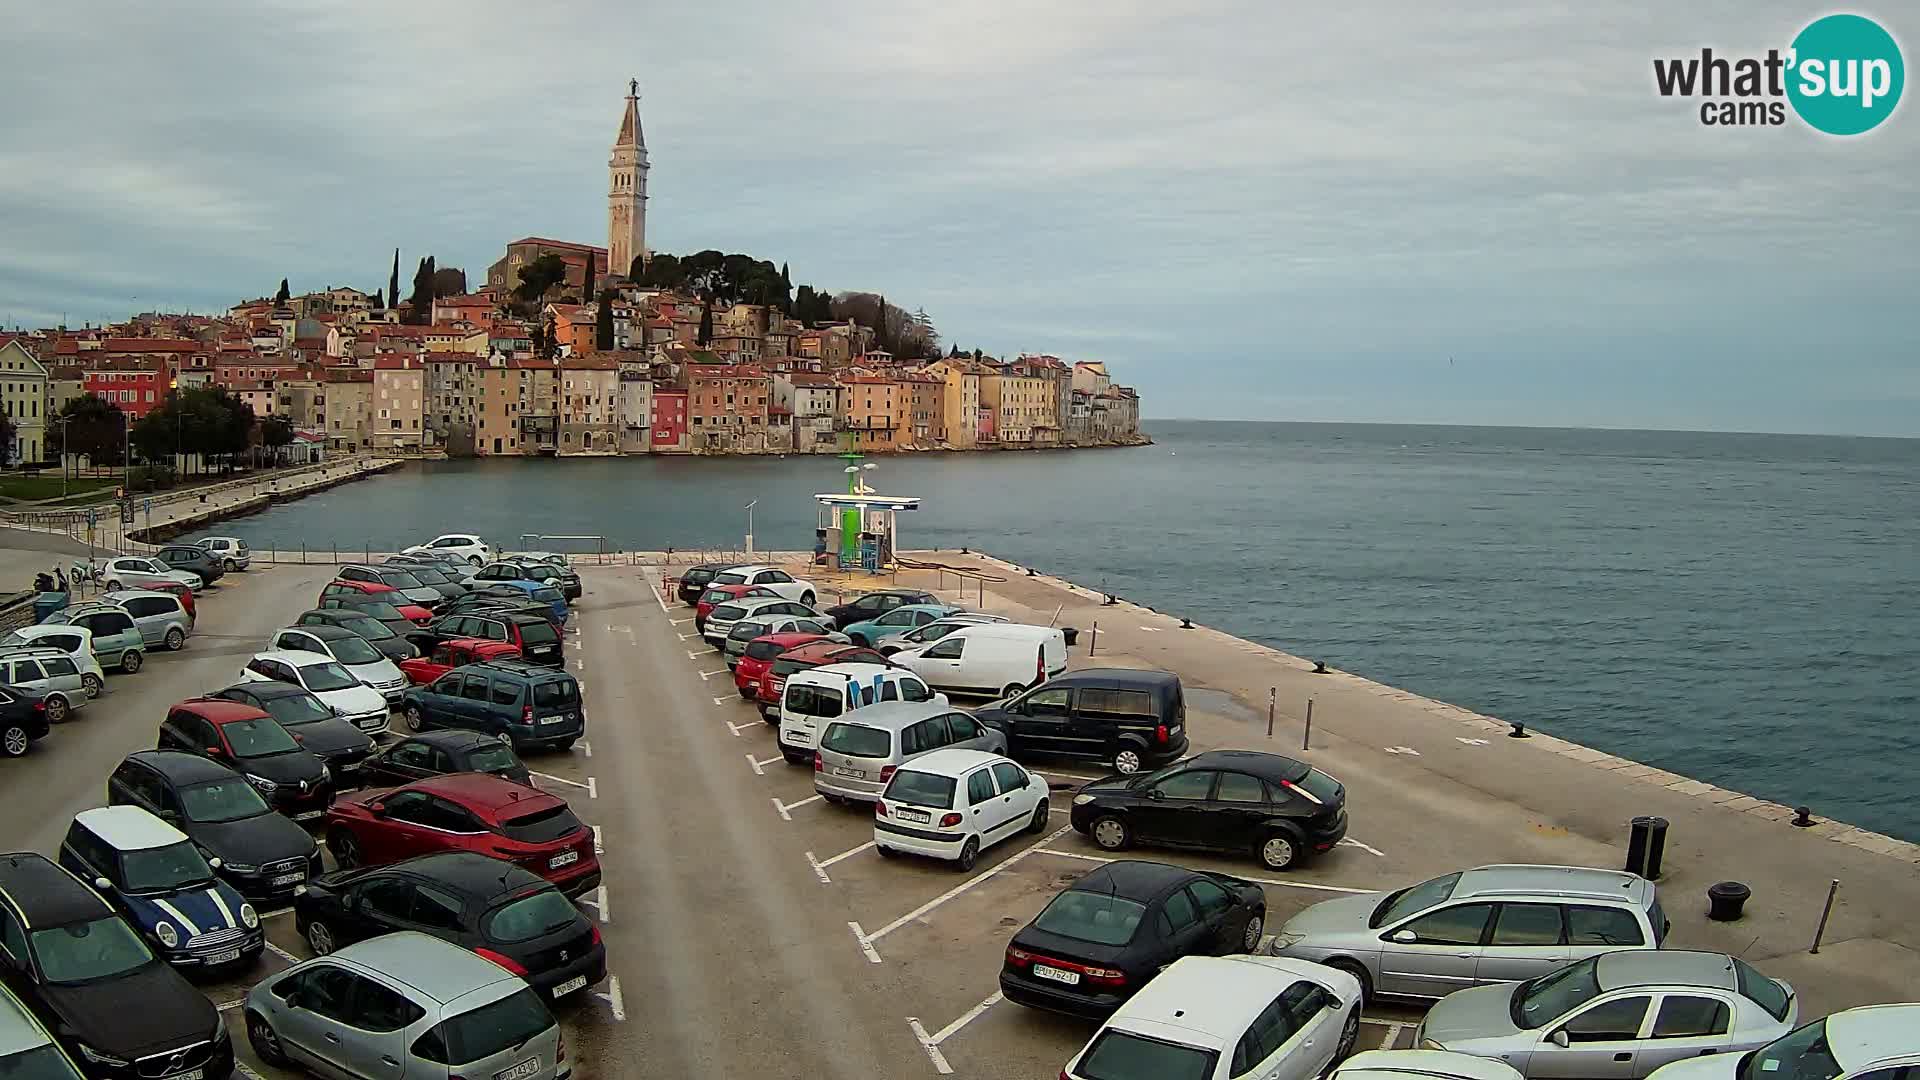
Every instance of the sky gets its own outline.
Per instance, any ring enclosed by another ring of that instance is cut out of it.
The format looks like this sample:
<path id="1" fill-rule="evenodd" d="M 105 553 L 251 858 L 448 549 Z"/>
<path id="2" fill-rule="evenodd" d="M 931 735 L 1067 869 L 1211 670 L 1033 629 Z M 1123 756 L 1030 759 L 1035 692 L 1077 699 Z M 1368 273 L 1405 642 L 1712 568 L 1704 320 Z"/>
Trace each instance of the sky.
<path id="1" fill-rule="evenodd" d="M 1629 7 L 1537 2 L 1447 6 L 1403 0 L 1303 6 L 1258 2 L 741 0 L 715 9 L 601 2 L 531 5 L 486 0 L 138 5 L 70 0 L 12 10 L 0 97 L 11 105 L 0 141 L 0 322 L 95 324 L 142 309 L 213 311 L 277 288 L 382 287 L 396 245 L 405 280 L 426 253 L 480 281 L 507 241 L 527 234 L 605 244 L 606 161 L 630 76 L 639 80 L 651 164 L 648 242 L 655 251 L 734 250 L 790 265 L 795 283 L 883 292 L 963 347 L 1103 360 L 1154 417 L 1636 427 L 1920 436 L 1920 103 L 1908 100 L 1876 132 L 1846 140 L 1800 126 L 1705 128 L 1692 105 L 1654 93 L 1652 58 L 1782 48 L 1824 8 L 1771 0 Z M 1920 15 L 1905 5 L 1851 10 L 1879 18 L 1916 57 Z"/>

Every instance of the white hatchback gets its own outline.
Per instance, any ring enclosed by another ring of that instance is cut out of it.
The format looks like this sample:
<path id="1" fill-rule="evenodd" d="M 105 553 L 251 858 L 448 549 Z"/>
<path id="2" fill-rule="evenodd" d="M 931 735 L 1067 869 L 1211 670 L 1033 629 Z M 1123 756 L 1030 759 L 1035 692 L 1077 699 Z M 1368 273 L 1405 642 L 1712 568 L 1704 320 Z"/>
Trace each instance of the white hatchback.
<path id="1" fill-rule="evenodd" d="M 469 534 L 443 534 L 424 544 L 404 548 L 403 552 L 409 554 L 424 553 L 434 555 L 446 555 L 466 561 L 476 568 L 495 559 L 494 550 L 477 535 Z"/>
<path id="2" fill-rule="evenodd" d="M 747 584 L 761 586 L 786 599 L 796 601 L 810 608 L 814 606 L 818 594 L 812 583 L 803 579 L 796 579 L 780 568 L 763 565 L 740 565 L 729 568 L 714 576 L 709 585 Z"/>
<path id="3" fill-rule="evenodd" d="M 184 584 L 197 593 L 203 586 L 202 578 L 195 572 L 173 569 L 155 559 L 139 556 L 122 556 L 108 560 L 99 573 L 109 591 L 128 589 L 147 589 L 159 583 Z"/>
<path id="4" fill-rule="evenodd" d="M 389 710 L 385 696 L 363 683 L 330 655 L 297 650 L 258 652 L 243 666 L 242 677 L 245 681 L 277 681 L 301 686 L 340 716 L 364 731 L 377 733 L 387 729 Z"/>
<path id="5" fill-rule="evenodd" d="M 952 861 L 963 873 L 972 869 L 980 852 L 1021 832 L 1042 833 L 1049 822 L 1049 782 L 1002 755 L 954 747 L 915 757 L 895 771 L 874 808 L 874 844 L 884 858 L 903 852 Z"/>

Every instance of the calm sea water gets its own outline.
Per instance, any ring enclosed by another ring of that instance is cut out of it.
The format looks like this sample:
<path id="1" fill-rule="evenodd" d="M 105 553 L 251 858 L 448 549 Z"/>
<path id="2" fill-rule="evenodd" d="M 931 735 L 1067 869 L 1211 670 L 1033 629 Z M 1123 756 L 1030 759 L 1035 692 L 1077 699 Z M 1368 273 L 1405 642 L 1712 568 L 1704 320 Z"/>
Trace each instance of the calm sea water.
<path id="1" fill-rule="evenodd" d="M 1920 441 L 1720 434 L 1162 421 L 1149 425 L 1158 445 L 1124 450 L 881 458 L 870 478 L 881 491 L 924 497 L 924 510 L 903 520 L 903 547 L 974 547 L 1390 683 L 1681 773 L 1911 839 L 1920 839 L 1920 803 L 1909 796 L 1920 747 Z M 259 545 L 387 549 L 461 527 L 513 544 L 522 532 L 602 534 L 629 548 L 738 546 L 752 499 L 758 547 L 810 549 L 816 491 L 845 490 L 841 462 L 829 458 L 430 462 L 220 526 Z"/>

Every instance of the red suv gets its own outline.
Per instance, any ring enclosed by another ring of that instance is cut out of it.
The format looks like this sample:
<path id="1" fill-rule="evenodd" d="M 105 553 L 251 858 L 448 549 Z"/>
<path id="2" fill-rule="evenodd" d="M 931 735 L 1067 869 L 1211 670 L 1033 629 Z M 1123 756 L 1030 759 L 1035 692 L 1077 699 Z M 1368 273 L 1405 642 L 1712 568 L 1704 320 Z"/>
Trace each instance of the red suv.
<path id="1" fill-rule="evenodd" d="M 778 712 L 786 677 L 798 671 L 828 664 L 858 662 L 893 666 L 890 660 L 871 648 L 820 640 L 790 648 L 774 659 L 759 679 L 756 696 L 764 721 L 778 725 Z"/>
<path id="2" fill-rule="evenodd" d="M 456 638 L 435 643 L 428 655 L 401 661 L 397 665 L 410 682 L 416 685 L 427 685 L 457 667 L 500 659 L 519 658 L 521 654 L 519 647 L 511 643 L 469 638 Z"/>
<path id="3" fill-rule="evenodd" d="M 436 776 L 394 789 L 361 793 L 335 800 L 327 815 L 325 839 L 341 868 L 385 864 L 425 854 L 453 850 L 470 851 L 511 862 L 551 882 L 570 897 L 595 889 L 602 879 L 591 832 L 559 797 L 486 773 L 455 773 Z"/>
<path id="4" fill-rule="evenodd" d="M 751 701 L 756 699 L 761 678 L 777 657 L 789 650 L 808 643 L 829 641 L 824 635 L 801 632 L 787 632 L 760 636 L 748 643 L 745 654 L 739 659 L 734 670 L 736 687 L 742 698 Z"/>

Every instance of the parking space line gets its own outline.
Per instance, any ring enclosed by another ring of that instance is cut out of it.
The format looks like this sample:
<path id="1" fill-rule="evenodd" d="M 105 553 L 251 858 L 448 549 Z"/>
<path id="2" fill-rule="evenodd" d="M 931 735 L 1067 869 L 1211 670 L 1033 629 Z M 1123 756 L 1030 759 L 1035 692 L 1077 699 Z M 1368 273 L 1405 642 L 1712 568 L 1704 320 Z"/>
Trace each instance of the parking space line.
<path id="1" fill-rule="evenodd" d="M 737 724 L 727 720 L 727 725 L 735 737 L 740 737 L 742 730 L 746 730 L 766 727 L 764 722 L 749 721 L 745 723 Z"/>
<path id="2" fill-rule="evenodd" d="M 583 738 L 578 741 L 578 745 L 586 757 L 592 757 L 593 752 L 589 741 Z"/>
<path id="3" fill-rule="evenodd" d="M 1046 850 L 1045 846 L 1071 830 L 1071 826 L 1063 826 L 1040 841 L 1022 850 L 990 869 L 973 877 L 882 927 L 877 931 L 869 935 L 859 930 L 857 924 L 853 924 L 863 949 L 873 963 L 882 962 L 873 943 L 949 901 L 1014 866 L 1036 851 Z"/>
<path id="4" fill-rule="evenodd" d="M 262 920 L 293 914 L 295 910 L 292 906 L 265 911 L 257 911 L 256 914 Z"/>
<path id="5" fill-rule="evenodd" d="M 717 675 L 730 674 L 730 669 L 724 668 L 713 671 L 700 673 L 700 677 L 704 680 L 709 679 Z"/>
<path id="6" fill-rule="evenodd" d="M 594 909 L 600 922 L 604 924 L 610 922 L 610 916 L 606 885 L 599 885 L 595 892 L 595 899 L 588 899 L 583 896 L 574 898 L 576 902 Z"/>
<path id="7" fill-rule="evenodd" d="M 683 642 L 690 640 L 699 635 L 695 634 L 677 634 L 679 640 Z"/>
<path id="8" fill-rule="evenodd" d="M 265 1080 L 262 1076 L 245 1063 L 236 1058 L 234 1065 L 235 1070 L 248 1080 Z"/>
<path id="9" fill-rule="evenodd" d="M 680 625 L 694 621 L 690 616 L 689 618 L 677 619 L 668 619 L 672 625 Z"/>
<path id="10" fill-rule="evenodd" d="M 688 650 L 686 654 L 689 660 L 697 660 L 701 658 L 702 654 L 696 651 Z"/>
<path id="11" fill-rule="evenodd" d="M 594 996 L 607 1002 L 616 1021 L 624 1022 L 626 1018 L 622 993 L 620 987 L 618 976 L 608 976 L 608 991 L 604 993 L 595 991 Z"/>
<path id="12" fill-rule="evenodd" d="M 746 754 L 745 756 L 756 775 L 765 776 L 764 767 L 783 760 L 782 755 L 775 755 L 763 760 L 757 759 L 751 754 Z"/>
<path id="13" fill-rule="evenodd" d="M 1234 875 L 1242 880 L 1258 884 L 1346 894 L 1364 894 L 1380 891 L 1373 889 L 1364 889 L 1325 885 L 1314 883 L 1278 880 Z M 1045 854 L 1104 864 L 1116 861 L 1110 858 L 1094 856 L 1056 849 L 1046 848 L 1040 850 Z"/>
<path id="14" fill-rule="evenodd" d="M 727 704 L 729 699 L 717 695 L 716 697 L 712 698 L 713 704 L 717 706 L 723 706 Z"/>
<path id="15" fill-rule="evenodd" d="M 663 613 L 671 619 L 671 613 L 665 601 L 664 597 L 651 581 L 648 581 L 649 590 L 655 597 Z"/>
<path id="16" fill-rule="evenodd" d="M 847 925 L 849 926 L 861 948 L 870 962 L 876 964 L 882 963 L 882 959 L 873 946 L 871 940 L 865 933 L 858 922 L 849 921 Z"/>
<path id="17" fill-rule="evenodd" d="M 585 783 L 542 772 L 530 770 L 530 775 L 541 778 L 584 789 L 588 792 L 590 798 L 597 798 L 597 783 L 594 777 L 588 777 Z"/>
<path id="18" fill-rule="evenodd" d="M 783 820 L 791 820 L 790 811 L 821 800 L 823 795 L 817 794 L 813 796 L 791 804 L 786 804 L 776 797 L 770 800 L 773 804 L 777 812 Z"/>
<path id="19" fill-rule="evenodd" d="M 594 840 L 594 850 L 597 855 L 604 854 L 604 849 L 602 827 L 597 824 L 591 826 Z"/>
<path id="20" fill-rule="evenodd" d="M 1393 1049 L 1406 1025 L 1399 1021 L 1367 1021 L 1364 1017 L 1362 1022 L 1383 1023 L 1387 1029 L 1387 1033 L 1379 1045 L 1379 1049 L 1388 1050 Z"/>
<path id="21" fill-rule="evenodd" d="M 950 1074 L 954 1071 L 938 1047 L 938 1043 L 930 1037 L 919 1019 L 915 1017 L 907 1017 L 908 1022 L 915 1037 L 929 1057 L 937 1073 L 944 1075 Z"/>
<path id="22" fill-rule="evenodd" d="M 300 958 L 279 946 L 270 940 L 265 940 L 264 944 L 266 949 L 290 964 L 296 965 L 303 962 Z"/>
<path id="23" fill-rule="evenodd" d="M 1353 846 L 1379 857 L 1385 858 L 1385 853 L 1379 849 L 1350 837 L 1345 837 L 1338 843 L 1342 845 Z"/>
<path id="24" fill-rule="evenodd" d="M 216 1004 L 216 1009 L 220 1012 L 225 1012 L 242 1007 L 246 1002 L 246 998 L 242 998 Z"/>

